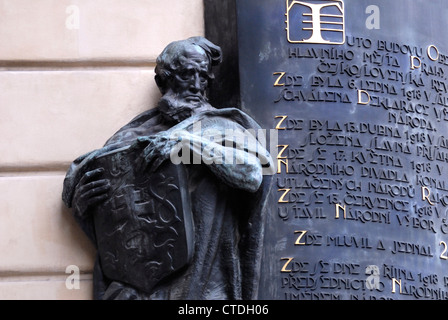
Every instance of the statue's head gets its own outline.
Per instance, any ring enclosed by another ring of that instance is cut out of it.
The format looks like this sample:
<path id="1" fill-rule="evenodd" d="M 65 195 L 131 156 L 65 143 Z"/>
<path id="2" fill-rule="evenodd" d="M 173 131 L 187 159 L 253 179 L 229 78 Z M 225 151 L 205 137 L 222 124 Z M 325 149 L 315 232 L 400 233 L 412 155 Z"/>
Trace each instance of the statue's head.
<path id="1" fill-rule="evenodd" d="M 203 103 L 207 101 L 206 93 L 209 83 L 214 77 L 211 68 L 221 62 L 222 56 L 221 49 L 203 37 L 193 37 L 188 39 L 173 42 L 168 45 L 157 58 L 157 64 L 155 70 L 156 74 L 155 79 L 160 90 L 163 95 L 169 94 L 186 103 L 194 105 Z"/>

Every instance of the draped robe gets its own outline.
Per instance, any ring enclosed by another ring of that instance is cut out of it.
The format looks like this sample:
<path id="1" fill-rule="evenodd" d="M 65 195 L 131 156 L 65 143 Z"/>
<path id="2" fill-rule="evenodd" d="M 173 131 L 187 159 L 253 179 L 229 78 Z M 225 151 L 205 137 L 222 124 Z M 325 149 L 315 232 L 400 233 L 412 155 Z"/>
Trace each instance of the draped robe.
<path id="1" fill-rule="evenodd" d="M 190 197 L 193 220 L 193 235 L 194 245 L 192 259 L 185 267 L 162 280 L 149 292 L 144 292 L 110 277 L 106 277 L 102 271 L 101 261 L 97 258 L 94 269 L 94 298 L 99 299 L 215 299 L 256 299 L 257 295 L 263 240 L 266 202 L 272 180 L 269 175 L 262 176 L 260 185 L 254 188 L 254 176 L 259 178 L 262 168 L 261 164 L 254 160 L 254 154 L 267 166 L 272 166 L 272 161 L 263 144 L 256 142 L 238 150 L 251 156 L 252 162 L 247 169 L 247 181 L 240 180 L 236 183 L 221 173 L 221 166 L 214 164 L 186 164 L 188 192 Z M 174 126 L 167 124 L 157 107 L 139 115 L 110 138 L 102 148 L 88 153 L 75 160 L 68 171 L 64 182 L 63 199 L 68 207 L 72 207 L 73 195 L 79 181 L 95 157 L 123 147 L 135 144 L 138 138 L 170 133 L 176 128 L 193 135 L 199 135 L 208 128 L 214 128 L 223 131 L 227 129 L 259 129 L 257 123 L 242 111 L 233 108 L 209 110 L 193 116 Z M 96 237 L 92 215 L 88 212 L 82 217 L 75 215 L 77 221 L 96 246 Z M 194 126 L 197 122 L 201 124 L 201 132 L 194 132 Z M 247 150 L 252 146 L 258 150 Z"/>

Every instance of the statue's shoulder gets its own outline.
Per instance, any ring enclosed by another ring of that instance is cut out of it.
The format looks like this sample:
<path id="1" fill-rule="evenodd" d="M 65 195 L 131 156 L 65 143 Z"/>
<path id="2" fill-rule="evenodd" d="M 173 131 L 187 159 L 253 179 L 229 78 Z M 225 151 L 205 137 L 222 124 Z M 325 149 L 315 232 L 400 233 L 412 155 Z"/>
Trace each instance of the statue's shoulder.
<path id="1" fill-rule="evenodd" d="M 117 131 L 105 144 L 106 145 L 121 143 L 126 144 L 130 141 L 134 141 L 137 137 L 142 136 L 146 136 L 154 134 L 163 129 L 164 128 L 159 128 L 162 122 L 160 112 L 157 107 L 143 112 L 135 117 L 128 123 Z"/>
<path id="2" fill-rule="evenodd" d="M 151 124 L 155 124 L 160 122 L 160 110 L 156 107 L 145 111 L 141 113 L 135 117 L 128 123 L 120 129 L 117 133 L 123 130 L 139 127 L 146 123 L 151 122 Z"/>

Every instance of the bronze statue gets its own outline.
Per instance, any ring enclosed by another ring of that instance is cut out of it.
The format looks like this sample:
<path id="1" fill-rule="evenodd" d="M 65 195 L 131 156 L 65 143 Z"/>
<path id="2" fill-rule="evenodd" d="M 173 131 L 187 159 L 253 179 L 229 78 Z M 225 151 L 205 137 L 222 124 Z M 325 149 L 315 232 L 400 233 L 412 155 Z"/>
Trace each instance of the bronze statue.
<path id="1" fill-rule="evenodd" d="M 203 37 L 195 37 L 169 44 L 158 57 L 155 80 L 162 94 L 157 107 L 140 114 L 111 137 L 102 148 L 77 158 L 71 166 L 64 182 L 63 201 L 72 208 L 73 215 L 99 250 L 94 271 L 94 298 L 99 299 L 256 299 L 263 237 L 264 207 L 269 188 L 270 175 L 263 175 L 265 168 L 273 168 L 272 160 L 264 145 L 254 132 L 260 128 L 254 120 L 236 108 L 215 109 L 207 101 L 207 88 L 213 79 L 212 66 L 221 62 L 221 49 Z M 237 136 L 244 131 L 244 142 Z"/>

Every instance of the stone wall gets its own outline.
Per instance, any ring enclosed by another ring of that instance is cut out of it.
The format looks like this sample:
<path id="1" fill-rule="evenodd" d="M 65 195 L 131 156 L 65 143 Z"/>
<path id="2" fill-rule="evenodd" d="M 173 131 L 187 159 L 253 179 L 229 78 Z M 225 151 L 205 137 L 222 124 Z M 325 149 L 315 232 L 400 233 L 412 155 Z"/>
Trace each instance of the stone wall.
<path id="1" fill-rule="evenodd" d="M 62 183 L 70 162 L 80 155 L 102 146 L 108 137 L 140 112 L 155 106 L 159 93 L 154 81 L 155 58 L 169 42 L 204 33 L 203 4 L 200 0 L 0 0 L 0 177 L 0 288 L 0 299 L 92 299 L 92 273 L 95 250 L 76 224 L 61 201 Z"/>

